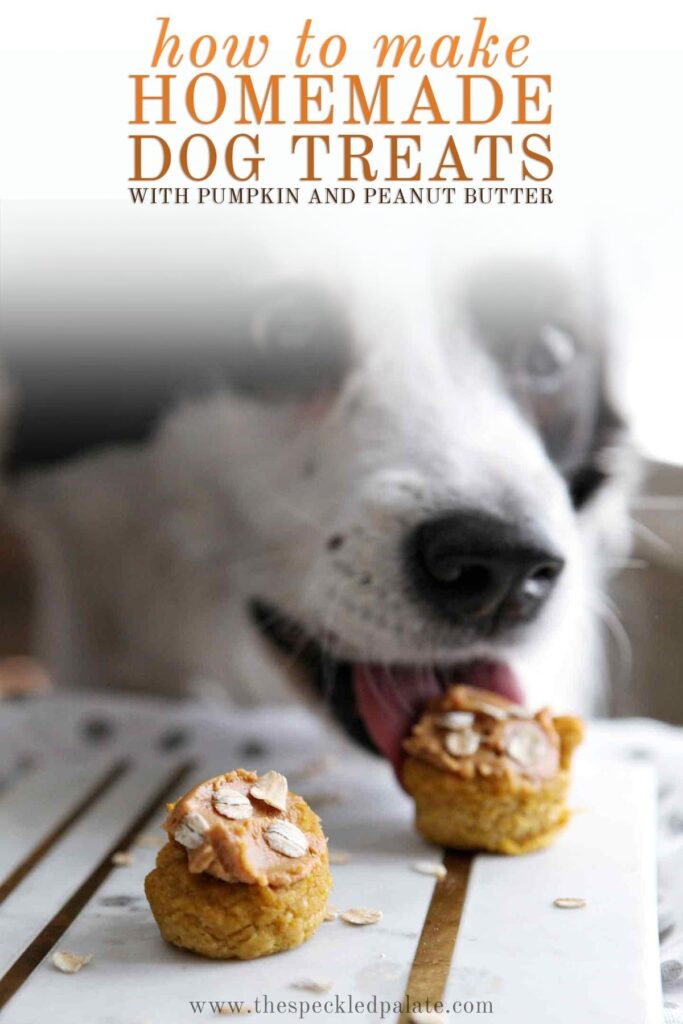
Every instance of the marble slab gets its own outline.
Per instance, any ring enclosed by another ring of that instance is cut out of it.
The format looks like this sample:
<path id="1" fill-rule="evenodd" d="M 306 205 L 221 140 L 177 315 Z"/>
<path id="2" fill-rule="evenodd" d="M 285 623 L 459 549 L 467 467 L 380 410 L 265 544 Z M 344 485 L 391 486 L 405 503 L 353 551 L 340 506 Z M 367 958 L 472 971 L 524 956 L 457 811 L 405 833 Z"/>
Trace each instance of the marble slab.
<path id="1" fill-rule="evenodd" d="M 210 1003 L 233 1000 L 260 1005 L 259 1020 L 395 1021 L 435 882 L 411 869 L 416 860 L 440 858 L 411 831 L 411 803 L 398 789 L 386 764 L 329 736 L 323 725 L 304 714 L 233 712 L 220 724 L 208 714 L 200 729 L 202 740 L 190 752 L 199 760 L 192 778 L 206 777 L 239 763 L 258 770 L 277 766 L 322 815 L 332 849 L 349 851 L 349 863 L 334 867 L 333 904 L 342 909 L 359 905 L 382 909 L 381 923 L 359 929 L 338 920 L 323 924 L 310 943 L 288 953 L 248 963 L 213 963 L 176 950 L 162 943 L 144 898 L 142 884 L 157 851 L 149 846 L 133 846 L 133 865 L 114 869 L 59 942 L 58 948 L 95 955 L 91 963 L 73 977 L 58 973 L 46 956 L 5 1007 L 2 1024 L 172 1024 L 221 1018 Z M 603 1024 L 649 1024 L 661 1018 L 654 887 L 654 781 L 650 768 L 615 757 L 579 758 L 573 800 L 582 810 L 552 850 L 522 858 L 478 857 L 475 862 L 445 999 L 452 1012 L 455 1000 L 492 1003 L 493 1019 L 506 1024 L 599 1022 Z M 144 756 L 41 862 L 0 907 L 0 932 L 5 964 L 37 931 L 174 767 L 179 755 Z M 169 728 L 152 713 L 137 718 L 136 749 L 154 747 L 142 734 Z M 551 905 L 557 896 L 580 896 L 588 902 L 582 910 L 562 911 Z M 328 994 L 317 994 L 295 986 L 308 980 L 332 985 Z M 160 805 L 144 833 L 154 833 L 164 811 Z M 315 1014 L 305 1008 L 316 1000 L 332 1002 Z M 41 815 L 40 787 L 34 787 L 35 815 Z M 124 751 L 122 738 L 111 743 L 111 755 Z M 69 729 L 63 724 L 63 743 L 69 742 Z"/>

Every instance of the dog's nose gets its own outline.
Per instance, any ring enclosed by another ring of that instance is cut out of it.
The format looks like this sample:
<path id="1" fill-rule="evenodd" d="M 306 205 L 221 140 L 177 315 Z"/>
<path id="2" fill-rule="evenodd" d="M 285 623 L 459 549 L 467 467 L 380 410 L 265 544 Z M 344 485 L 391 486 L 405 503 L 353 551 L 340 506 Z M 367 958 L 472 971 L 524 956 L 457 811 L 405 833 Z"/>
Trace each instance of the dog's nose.
<path id="1" fill-rule="evenodd" d="M 528 623 L 537 615 L 552 589 L 563 567 L 562 558 L 526 536 L 519 527 L 507 521 L 480 512 L 460 511 L 421 523 L 413 535 L 409 547 L 409 571 L 420 593 L 438 612 L 452 621 L 488 633 L 517 624 Z"/>

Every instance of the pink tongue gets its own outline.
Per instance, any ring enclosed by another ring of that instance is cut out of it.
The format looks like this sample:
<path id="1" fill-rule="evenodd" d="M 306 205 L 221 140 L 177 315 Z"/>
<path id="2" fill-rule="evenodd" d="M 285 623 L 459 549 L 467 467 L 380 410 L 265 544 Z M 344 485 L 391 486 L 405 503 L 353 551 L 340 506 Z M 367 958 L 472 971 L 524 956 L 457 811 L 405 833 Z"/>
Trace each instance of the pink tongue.
<path id="1" fill-rule="evenodd" d="M 398 771 L 402 757 L 402 742 L 427 700 L 440 694 L 443 688 L 432 669 L 389 668 L 361 663 L 355 667 L 353 679 L 356 703 L 368 732 L 378 748 Z M 523 693 L 514 675 L 506 665 L 494 662 L 478 661 L 465 666 L 455 674 L 452 683 L 461 683 L 489 690 L 518 703 L 523 703 Z"/>

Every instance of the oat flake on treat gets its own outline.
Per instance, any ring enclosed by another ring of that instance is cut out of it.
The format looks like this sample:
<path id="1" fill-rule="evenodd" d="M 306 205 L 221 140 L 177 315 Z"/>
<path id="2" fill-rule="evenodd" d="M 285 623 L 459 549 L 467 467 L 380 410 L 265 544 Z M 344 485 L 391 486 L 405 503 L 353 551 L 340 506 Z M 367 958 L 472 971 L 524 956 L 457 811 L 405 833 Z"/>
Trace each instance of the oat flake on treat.
<path id="1" fill-rule="evenodd" d="M 250 818 L 254 812 L 248 797 L 239 791 L 228 785 L 223 785 L 213 795 L 212 801 L 215 811 L 223 817 L 233 820 L 244 820 Z"/>
<path id="2" fill-rule="evenodd" d="M 464 711 L 460 712 L 456 711 L 450 711 L 439 714 L 436 720 L 436 724 L 440 727 L 449 730 L 458 731 L 464 729 L 469 728 L 474 724 L 475 716 L 473 712 Z"/>
<path id="3" fill-rule="evenodd" d="M 188 849 L 196 849 L 203 845 L 204 841 L 204 837 L 209 830 L 208 822 L 199 813 L 191 812 L 184 817 L 174 831 L 174 838 L 181 845 Z"/>
<path id="4" fill-rule="evenodd" d="M 454 756 L 469 756 L 476 753 L 480 745 L 480 738 L 479 734 L 470 729 L 463 729 L 459 731 L 447 731 L 443 741 L 444 746 L 448 752 Z"/>
<path id="5" fill-rule="evenodd" d="M 286 811 L 287 807 L 288 785 L 286 777 L 280 773 L 272 770 L 267 772 L 250 787 L 250 795 L 281 811 Z"/>
<path id="6" fill-rule="evenodd" d="M 294 824 L 285 820 L 275 820 L 265 832 L 265 840 L 273 850 L 291 858 L 303 857 L 308 851 L 308 842 L 303 832 Z"/>

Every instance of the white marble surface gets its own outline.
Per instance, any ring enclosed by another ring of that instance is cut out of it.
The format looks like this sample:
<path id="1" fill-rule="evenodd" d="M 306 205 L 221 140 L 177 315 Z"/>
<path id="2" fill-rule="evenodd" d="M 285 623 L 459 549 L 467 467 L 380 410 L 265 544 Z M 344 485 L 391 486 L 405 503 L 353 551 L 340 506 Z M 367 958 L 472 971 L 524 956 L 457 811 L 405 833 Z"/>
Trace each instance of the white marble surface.
<path id="1" fill-rule="evenodd" d="M 220 1019 L 208 1005 L 210 1000 L 254 1000 L 266 994 L 273 1002 L 343 998 L 400 1001 L 435 881 L 410 870 L 415 859 L 436 856 L 411 831 L 411 802 L 397 789 L 387 765 L 348 745 L 305 711 L 262 710 L 221 715 L 212 710 L 166 709 L 153 702 L 136 705 L 133 714 L 107 699 L 83 704 L 63 702 L 58 713 L 44 704 L 21 743 L 2 745 L 2 727 L 17 738 L 6 717 L 0 715 L 0 774 L 9 779 L 29 747 L 33 759 L 62 766 L 129 751 L 144 758 L 109 794 L 106 813 L 95 807 L 80 824 L 82 844 L 66 835 L 43 863 L 39 899 L 27 878 L 0 910 L 0 932 L 14 935 L 12 921 L 19 908 L 40 920 L 44 907 L 46 879 L 53 877 L 60 894 L 76 886 L 85 866 L 140 805 L 159 779 L 190 751 L 201 759 L 197 779 L 241 764 L 261 770 L 273 766 L 289 774 L 291 786 L 318 805 L 332 847 L 350 851 L 350 863 L 334 868 L 333 903 L 342 909 L 359 904 L 383 910 L 382 923 L 357 929 L 338 920 L 323 924 L 312 940 L 297 950 L 251 963 L 212 963 L 167 947 L 160 939 L 141 890 L 144 875 L 152 867 L 156 850 L 136 846 L 134 864 L 115 870 L 58 944 L 60 948 L 94 954 L 94 960 L 77 975 L 65 977 L 44 960 L 6 1007 L 2 1024 L 185 1024 L 189 1021 Z M 617 750 L 589 749 L 578 761 L 575 801 L 584 809 L 552 850 L 523 858 L 481 857 L 476 860 L 446 999 L 492 1000 L 492 1019 L 507 1024 L 618 1024 L 648 1024 L 661 1018 L 654 889 L 654 795 L 652 771 L 643 764 L 625 764 Z M 83 718 L 115 719 L 116 729 L 97 743 L 84 739 Z M 333 1008 L 304 1020 L 380 1020 L 379 1012 L 336 1013 Z M 561 895 L 586 897 L 586 909 L 561 912 L 550 904 Z M 304 979 L 333 982 L 329 995 L 317 995 L 293 987 Z M 326 755 L 327 767 L 313 778 L 299 778 L 305 763 Z M 55 719 L 58 757 L 46 750 L 44 737 Z M 296 1021 L 299 1011 L 258 1015 L 261 1020 Z M 189 1000 L 205 1001 L 204 1013 L 193 1012 Z M 25 929 L 13 937 L 17 949 L 28 935 Z M 185 744 L 172 735 L 179 727 L 186 731 Z M 397 1019 L 391 1008 L 383 1019 Z"/>
<path id="2" fill-rule="evenodd" d="M 607 764 L 597 761 L 579 766 L 573 789 L 573 804 L 581 810 L 551 849 L 524 858 L 477 857 L 445 1000 L 491 998 L 496 1019 L 515 1024 L 547 1020 L 557 1024 L 588 1022 L 603 1024 L 654 1024 L 662 1019 L 657 947 L 655 854 L 655 778 L 650 767 L 642 765 Z M 557 897 L 585 898 L 585 908 L 562 911 L 552 905 Z"/>

